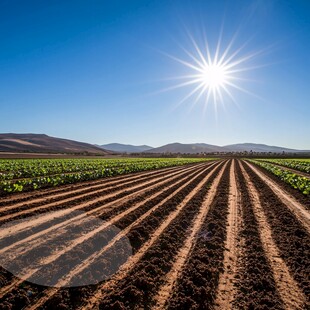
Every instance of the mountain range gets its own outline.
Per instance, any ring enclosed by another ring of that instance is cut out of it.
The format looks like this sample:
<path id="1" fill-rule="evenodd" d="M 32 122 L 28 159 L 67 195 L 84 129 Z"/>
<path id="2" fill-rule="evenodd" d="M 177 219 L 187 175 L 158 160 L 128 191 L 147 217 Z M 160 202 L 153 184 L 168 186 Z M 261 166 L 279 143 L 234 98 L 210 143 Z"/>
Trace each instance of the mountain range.
<path id="1" fill-rule="evenodd" d="M 116 143 L 109 143 L 111 144 L 99 145 L 100 149 L 101 148 L 112 151 L 116 152 L 131 153 L 138 153 L 146 151 L 153 149 L 151 146 L 145 145 L 141 145 L 137 146 L 133 145 Z"/>
<path id="2" fill-rule="evenodd" d="M 302 152 L 309 153 L 310 151 L 304 150 L 298 150 L 275 146 L 271 146 L 263 144 L 245 143 L 228 145 L 224 146 L 220 146 L 202 143 L 185 144 L 179 143 L 173 143 L 164 145 L 159 147 L 153 148 L 149 146 L 145 145 L 138 146 L 125 144 L 115 143 L 110 144 L 100 145 L 103 149 L 123 153 L 151 153 L 155 154 L 168 153 L 194 154 L 201 153 L 211 153 L 234 152 L 255 152 L 270 153 L 268 152 L 277 153 L 304 153 Z"/>
<path id="3" fill-rule="evenodd" d="M 19 153 L 23 152 L 32 153 L 58 153 L 81 154 L 107 155 L 115 153 L 141 153 L 156 154 L 175 153 L 186 154 L 209 153 L 245 152 L 284 153 L 310 153 L 310 150 L 300 150 L 292 149 L 276 146 L 271 146 L 263 144 L 248 143 L 234 144 L 224 146 L 220 146 L 202 143 L 194 143 L 190 144 L 174 143 L 164 145 L 159 147 L 153 148 L 147 145 L 141 145 L 137 146 L 127 144 L 113 143 L 101 145 L 96 145 L 72 140 L 53 137 L 43 134 L 26 134 L 6 133 L 4 134 L 0 134 L 0 152 L 15 152 Z"/>
<path id="4" fill-rule="evenodd" d="M 0 152 L 10 152 L 45 153 L 66 153 L 75 154 L 75 153 L 106 155 L 111 153 L 111 152 L 98 147 L 94 145 L 82 142 L 78 142 L 73 140 L 51 137 L 47 135 L 43 134 L 23 134 L 8 133 L 4 134 L 0 134 Z"/>
<path id="5" fill-rule="evenodd" d="M 186 154 L 205 153 L 232 152 L 262 152 L 269 153 L 267 152 L 278 153 L 283 153 L 281 152 L 290 153 L 302 153 L 304 152 L 309 153 L 309 150 L 299 150 L 286 148 L 282 147 L 265 145 L 266 144 L 245 143 L 222 146 L 213 145 L 201 143 L 187 144 L 176 143 L 172 143 L 146 151 L 146 152 L 151 153 L 182 153 Z"/>

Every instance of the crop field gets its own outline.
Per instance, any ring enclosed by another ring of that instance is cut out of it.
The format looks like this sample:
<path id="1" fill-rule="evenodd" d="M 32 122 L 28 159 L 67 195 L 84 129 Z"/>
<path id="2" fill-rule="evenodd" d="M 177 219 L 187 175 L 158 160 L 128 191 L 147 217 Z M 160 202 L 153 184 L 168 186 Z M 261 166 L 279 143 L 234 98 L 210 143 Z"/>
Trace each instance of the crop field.
<path id="1" fill-rule="evenodd" d="M 152 158 L 134 158 L 130 159 L 96 159 L 92 160 L 88 159 L 48 159 L 8 160 L 0 159 L 0 194 L 25 191 L 48 187 L 52 187 L 89 180 L 93 180 L 101 178 L 135 172 L 175 166 L 209 160 L 211 159 L 183 158 L 168 158 L 164 159 Z"/>
<path id="2" fill-rule="evenodd" d="M 265 159 L 260 161 L 270 162 L 270 163 L 289 168 L 291 168 L 295 171 L 302 172 L 306 173 L 309 177 L 310 173 L 310 159 Z"/>
<path id="3" fill-rule="evenodd" d="M 251 161 L 264 168 L 280 178 L 280 179 L 289 184 L 294 188 L 297 189 L 306 195 L 310 195 L 310 161 L 302 160 L 287 161 L 281 160 L 275 160 L 271 159 L 272 160 L 257 160 Z"/>
<path id="4" fill-rule="evenodd" d="M 96 160 L 0 160 L 0 309 L 218 309 L 310 309 L 310 183 L 309 160 L 189 159 L 113 159 L 104 161 Z"/>

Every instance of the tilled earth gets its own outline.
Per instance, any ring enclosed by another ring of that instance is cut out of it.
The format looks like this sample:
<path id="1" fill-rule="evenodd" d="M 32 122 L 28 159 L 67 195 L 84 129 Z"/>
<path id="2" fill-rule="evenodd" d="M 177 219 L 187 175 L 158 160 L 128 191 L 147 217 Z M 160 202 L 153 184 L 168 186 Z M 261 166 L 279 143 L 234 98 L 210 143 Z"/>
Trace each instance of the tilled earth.
<path id="1" fill-rule="evenodd" d="M 241 160 L 231 159 L 145 172 L 111 178 L 0 198 L 0 309 L 310 309 L 310 214 L 310 199 L 291 188 L 267 172 L 251 163 Z"/>

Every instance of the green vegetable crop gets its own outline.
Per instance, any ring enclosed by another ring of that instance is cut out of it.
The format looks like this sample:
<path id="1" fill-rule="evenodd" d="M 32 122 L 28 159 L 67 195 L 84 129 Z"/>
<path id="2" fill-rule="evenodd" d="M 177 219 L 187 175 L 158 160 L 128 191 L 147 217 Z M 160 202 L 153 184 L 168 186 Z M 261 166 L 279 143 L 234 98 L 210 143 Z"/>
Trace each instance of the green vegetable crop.
<path id="1" fill-rule="evenodd" d="M 8 159 L 0 160 L 0 194 L 30 190 L 56 186 L 84 181 L 93 180 L 106 177 L 136 172 L 176 166 L 200 162 L 213 159 L 189 158 L 131 158 L 129 159 L 28 159 L 24 160 L 16 159 Z"/>
<path id="2" fill-rule="evenodd" d="M 285 182 L 289 184 L 294 188 L 297 189 L 303 193 L 303 194 L 308 195 L 310 194 L 310 178 L 304 177 L 291 172 L 292 171 L 285 170 L 285 168 L 280 168 L 279 166 L 273 165 L 274 164 L 258 160 L 248 160 L 262 167 L 268 171 L 269 171 L 278 177 Z"/>

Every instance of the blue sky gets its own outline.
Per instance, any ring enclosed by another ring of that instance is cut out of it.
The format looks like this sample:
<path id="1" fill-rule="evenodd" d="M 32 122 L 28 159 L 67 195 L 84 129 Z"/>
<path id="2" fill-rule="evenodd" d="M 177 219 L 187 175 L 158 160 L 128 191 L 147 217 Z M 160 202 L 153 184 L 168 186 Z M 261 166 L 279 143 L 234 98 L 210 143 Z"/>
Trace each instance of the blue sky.
<path id="1" fill-rule="evenodd" d="M 1 113 L 0 132 L 39 133 L 93 143 L 103 144 L 113 142 L 158 146 L 173 142 L 191 143 L 200 142 L 221 145 L 245 142 L 263 143 L 310 150 L 310 1 L 288 0 L 181 1 L 158 0 L 128 1 L 64 1 L 27 1 L 1 0 L 0 5 L 0 108 Z M 262 51 L 243 65 L 257 68 L 239 73 L 243 79 L 235 83 L 254 95 L 231 88 L 231 92 L 238 106 L 226 95 L 217 106 L 217 114 L 211 101 L 206 108 L 204 97 L 193 108 L 194 96 L 177 106 L 184 96 L 193 90 L 193 85 L 162 92 L 180 82 L 168 79 L 192 73 L 187 67 L 168 57 L 166 53 L 190 62 L 182 47 L 195 54 L 195 50 L 188 36 L 189 32 L 203 51 L 205 34 L 212 53 L 214 51 L 222 28 L 222 52 L 237 31 L 238 33 L 232 47 L 232 52 L 247 42 L 239 57 Z"/>

